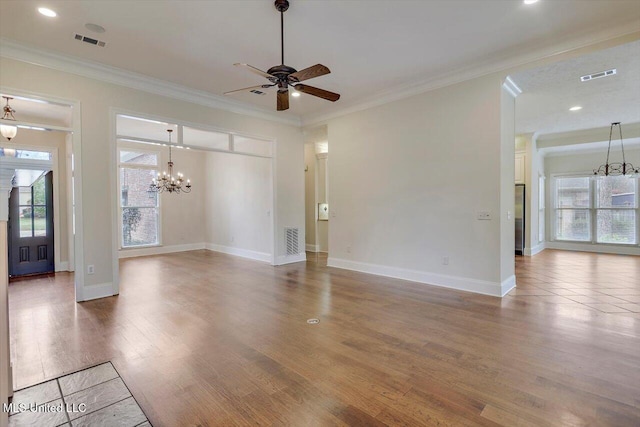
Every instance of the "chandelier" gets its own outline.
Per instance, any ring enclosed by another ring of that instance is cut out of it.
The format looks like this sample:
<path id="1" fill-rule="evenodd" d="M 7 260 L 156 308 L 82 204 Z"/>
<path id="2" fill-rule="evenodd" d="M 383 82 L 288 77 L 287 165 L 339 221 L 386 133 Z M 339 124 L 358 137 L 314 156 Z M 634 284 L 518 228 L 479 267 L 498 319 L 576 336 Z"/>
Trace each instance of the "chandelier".
<path id="1" fill-rule="evenodd" d="M 183 174 L 178 172 L 174 177 L 173 170 L 174 163 L 172 162 L 171 151 L 171 137 L 173 130 L 168 128 L 169 138 L 169 151 L 168 172 L 158 173 L 158 176 L 152 180 L 149 190 L 151 192 L 163 193 L 164 192 L 179 194 L 181 192 L 187 193 L 191 192 L 191 186 L 189 178 L 186 181 L 186 185 L 183 186 L 185 180 Z"/>
<path id="2" fill-rule="evenodd" d="M 0 124 L 0 134 L 4 137 L 9 141 L 16 136 L 17 132 L 17 126 L 13 125 L 5 124 Z M 3 109 L 4 113 L 1 120 L 17 121 L 13 115 L 14 111 L 9 105 L 9 101 L 14 98 L 7 96 L 3 96 L 6 100 L 6 104 Z"/>
<path id="3" fill-rule="evenodd" d="M 640 173 L 640 168 L 636 168 L 630 163 L 626 163 L 621 127 L 621 122 L 615 122 L 611 123 L 609 141 L 606 162 L 597 169 L 594 169 L 594 175 L 605 176 L 632 175 Z M 609 161 L 613 129 L 616 125 L 618 127 L 622 153 L 622 163 L 617 162 L 615 163 L 609 163 Z"/>

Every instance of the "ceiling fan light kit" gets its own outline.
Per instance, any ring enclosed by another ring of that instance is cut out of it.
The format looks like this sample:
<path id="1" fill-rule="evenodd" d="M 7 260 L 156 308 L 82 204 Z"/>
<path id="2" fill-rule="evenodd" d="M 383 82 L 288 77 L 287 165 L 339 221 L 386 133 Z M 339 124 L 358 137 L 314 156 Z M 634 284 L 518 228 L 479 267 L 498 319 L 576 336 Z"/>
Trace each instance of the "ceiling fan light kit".
<path id="1" fill-rule="evenodd" d="M 293 88 L 298 92 L 314 96 L 334 102 L 340 98 L 339 94 L 303 84 L 300 82 L 331 73 L 329 68 L 321 64 L 318 64 L 299 71 L 292 67 L 285 65 L 284 60 L 284 12 L 288 10 L 290 4 L 288 0 L 275 0 L 275 8 L 280 13 L 281 19 L 281 64 L 269 68 L 266 72 L 245 63 L 236 63 L 235 66 L 243 67 L 249 71 L 262 76 L 269 80 L 270 84 L 264 84 L 226 92 L 225 95 L 259 89 L 267 89 L 277 86 L 277 111 L 283 111 L 289 109 L 289 87 Z"/>

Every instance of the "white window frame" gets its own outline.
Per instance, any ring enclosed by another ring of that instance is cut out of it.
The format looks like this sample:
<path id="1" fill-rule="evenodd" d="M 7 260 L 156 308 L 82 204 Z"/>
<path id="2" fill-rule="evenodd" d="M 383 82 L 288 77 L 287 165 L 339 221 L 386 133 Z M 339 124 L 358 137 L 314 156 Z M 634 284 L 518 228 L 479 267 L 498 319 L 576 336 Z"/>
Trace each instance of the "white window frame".
<path id="1" fill-rule="evenodd" d="M 143 169 L 155 171 L 156 176 L 159 172 L 162 164 L 162 154 L 160 150 L 155 150 L 144 147 L 131 147 L 118 144 L 116 152 L 117 158 L 117 191 L 119 238 L 119 250 L 126 250 L 162 246 L 162 220 L 161 197 L 156 197 L 157 222 L 156 225 L 157 242 L 151 244 L 135 245 L 125 246 L 123 232 L 123 210 L 121 193 L 122 189 L 121 184 L 121 169 L 125 168 L 132 169 Z M 125 163 L 121 162 L 121 151 L 132 151 L 156 155 L 158 161 L 158 165 L 153 165 L 134 163 Z M 145 206 L 127 206 L 127 208 L 139 208 L 150 209 L 153 207 Z"/>
<path id="2" fill-rule="evenodd" d="M 592 173 L 581 173 L 579 174 L 553 174 L 552 177 L 549 195 L 553 211 L 551 215 L 552 231 L 551 240 L 561 242 L 587 244 L 602 246 L 640 247 L 640 201 L 638 200 L 640 196 L 640 177 L 629 177 L 635 181 L 635 206 L 630 208 L 601 208 L 597 206 L 597 180 L 600 178 Z M 590 199 L 588 208 L 574 208 L 577 210 L 583 209 L 589 211 L 590 225 L 590 240 L 577 240 L 559 239 L 557 236 L 558 231 L 557 218 L 557 211 L 564 208 L 558 207 L 557 192 L 557 180 L 563 178 L 589 178 L 589 191 Z M 635 243 L 618 243 L 598 242 L 597 215 L 599 210 L 630 210 L 635 212 L 636 230 Z"/>

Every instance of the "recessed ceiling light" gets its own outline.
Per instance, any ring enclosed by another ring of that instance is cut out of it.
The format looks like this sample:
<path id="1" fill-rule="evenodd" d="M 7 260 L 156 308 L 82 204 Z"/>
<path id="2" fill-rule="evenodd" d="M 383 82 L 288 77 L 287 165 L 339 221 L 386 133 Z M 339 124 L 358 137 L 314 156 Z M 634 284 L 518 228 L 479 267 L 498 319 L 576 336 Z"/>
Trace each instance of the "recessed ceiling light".
<path id="1" fill-rule="evenodd" d="M 524 4 L 529 5 L 533 4 L 539 1 L 537 0 L 524 0 Z"/>
<path id="2" fill-rule="evenodd" d="M 569 109 L 571 111 L 578 111 L 582 109 L 584 107 L 578 106 L 574 106 Z"/>
<path id="3" fill-rule="evenodd" d="M 56 17 L 57 15 L 58 14 L 54 11 L 50 9 L 42 7 L 40 7 L 39 9 L 38 7 L 38 12 L 43 15 L 49 17 Z"/>
<path id="4" fill-rule="evenodd" d="M 296 91 L 292 91 L 292 94 L 290 94 L 294 97 L 300 97 L 300 93 Z"/>

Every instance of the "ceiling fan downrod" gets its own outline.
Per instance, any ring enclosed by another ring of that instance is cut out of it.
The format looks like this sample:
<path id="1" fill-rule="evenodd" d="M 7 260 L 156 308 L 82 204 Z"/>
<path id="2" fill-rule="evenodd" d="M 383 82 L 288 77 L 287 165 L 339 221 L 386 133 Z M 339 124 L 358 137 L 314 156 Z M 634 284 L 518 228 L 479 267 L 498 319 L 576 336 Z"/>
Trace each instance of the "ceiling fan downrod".
<path id="1" fill-rule="evenodd" d="M 288 10 L 289 6 L 289 0 L 275 0 L 274 4 L 277 11 L 279 11 L 281 16 L 281 65 L 284 65 L 284 12 Z"/>

